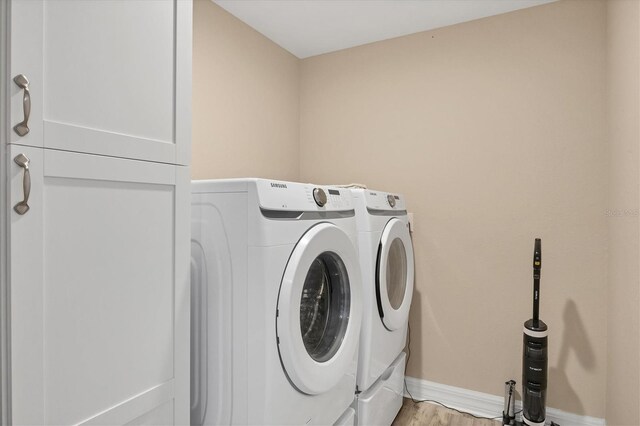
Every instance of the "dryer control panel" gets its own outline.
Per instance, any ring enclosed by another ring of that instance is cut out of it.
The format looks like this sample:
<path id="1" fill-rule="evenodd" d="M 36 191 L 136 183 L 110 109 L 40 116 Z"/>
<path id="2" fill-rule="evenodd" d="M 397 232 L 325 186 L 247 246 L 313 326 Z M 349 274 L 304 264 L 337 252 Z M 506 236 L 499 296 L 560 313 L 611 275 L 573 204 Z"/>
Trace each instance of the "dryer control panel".
<path id="1" fill-rule="evenodd" d="M 406 210 L 406 204 L 403 195 L 365 189 L 361 190 L 364 195 L 366 205 L 369 209 L 391 211 L 401 211 Z"/>
<path id="2" fill-rule="evenodd" d="M 269 210 L 292 211 L 344 211 L 353 210 L 353 202 L 351 193 L 349 189 L 328 186 L 290 182 L 267 180 L 260 179 L 256 182 L 260 207 Z"/>

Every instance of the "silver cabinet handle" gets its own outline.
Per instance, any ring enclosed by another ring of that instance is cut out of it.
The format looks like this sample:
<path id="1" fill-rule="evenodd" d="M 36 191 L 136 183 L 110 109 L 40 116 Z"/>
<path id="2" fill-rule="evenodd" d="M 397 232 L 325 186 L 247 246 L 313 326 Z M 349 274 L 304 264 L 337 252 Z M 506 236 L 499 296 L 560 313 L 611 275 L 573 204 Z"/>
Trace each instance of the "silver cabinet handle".
<path id="1" fill-rule="evenodd" d="M 29 133 L 28 121 L 29 119 L 31 107 L 31 103 L 29 87 L 29 82 L 25 75 L 19 73 L 13 80 L 23 91 L 23 109 L 24 117 L 23 121 L 19 123 L 14 126 L 14 130 L 18 135 L 22 137 Z"/>
<path id="2" fill-rule="evenodd" d="M 29 165 L 30 160 L 23 154 L 18 154 L 14 159 L 15 163 L 24 169 L 23 182 L 23 187 L 24 199 L 16 204 L 14 207 L 14 209 L 18 214 L 23 215 L 29 210 L 28 200 L 30 195 L 31 183 Z"/>

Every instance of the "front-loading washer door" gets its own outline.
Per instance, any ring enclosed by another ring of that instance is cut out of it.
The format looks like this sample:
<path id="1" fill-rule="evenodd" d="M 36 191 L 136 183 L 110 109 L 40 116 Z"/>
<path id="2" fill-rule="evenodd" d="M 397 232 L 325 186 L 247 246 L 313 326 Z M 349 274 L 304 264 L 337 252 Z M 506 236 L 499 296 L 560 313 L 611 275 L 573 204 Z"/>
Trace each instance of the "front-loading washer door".
<path id="1" fill-rule="evenodd" d="M 393 218 L 385 226 L 380 240 L 376 265 L 376 292 L 379 314 L 384 325 L 390 332 L 399 329 L 407 323 L 410 306 L 412 298 L 414 279 L 414 260 L 412 243 L 407 224 L 397 218 Z"/>
<path id="2" fill-rule="evenodd" d="M 276 313 L 277 345 L 284 370 L 292 384 L 300 391 L 307 394 L 320 394 L 333 388 L 348 371 L 353 364 L 359 337 L 362 311 L 361 298 L 361 280 L 357 255 L 354 245 L 345 232 L 333 224 L 320 223 L 307 231 L 296 245 L 287 264 L 281 284 Z"/>

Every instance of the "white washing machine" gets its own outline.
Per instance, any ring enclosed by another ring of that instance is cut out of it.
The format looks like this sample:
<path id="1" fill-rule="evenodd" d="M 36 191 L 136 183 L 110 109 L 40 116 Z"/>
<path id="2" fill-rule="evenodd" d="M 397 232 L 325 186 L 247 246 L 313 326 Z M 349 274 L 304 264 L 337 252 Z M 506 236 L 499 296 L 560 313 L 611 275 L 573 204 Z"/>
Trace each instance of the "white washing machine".
<path id="1" fill-rule="evenodd" d="M 358 425 L 390 425 L 397 414 L 402 404 L 406 356 L 403 350 L 405 346 L 409 311 L 411 303 L 414 283 L 414 256 L 405 201 L 401 195 L 366 189 L 352 189 L 357 221 L 360 262 L 363 280 L 363 320 L 360 341 L 357 380 L 356 416 Z"/>
<path id="2" fill-rule="evenodd" d="M 357 253 L 355 213 L 350 190 L 297 183 L 254 179 L 196 181 L 192 183 L 192 332 L 191 425 L 241 424 L 354 425 L 353 408 L 359 337 L 362 313 L 361 276 Z"/>

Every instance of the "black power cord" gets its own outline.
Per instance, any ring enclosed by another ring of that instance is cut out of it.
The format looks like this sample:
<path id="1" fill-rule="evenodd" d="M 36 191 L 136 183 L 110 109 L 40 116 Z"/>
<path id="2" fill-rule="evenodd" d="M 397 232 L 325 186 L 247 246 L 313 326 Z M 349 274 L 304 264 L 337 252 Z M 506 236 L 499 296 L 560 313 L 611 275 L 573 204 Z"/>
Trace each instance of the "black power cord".
<path id="1" fill-rule="evenodd" d="M 433 403 L 448 409 L 464 415 L 468 415 L 474 418 L 478 419 L 495 420 L 502 419 L 502 415 L 494 417 L 488 417 L 480 416 L 448 406 L 438 401 L 430 399 L 416 400 L 410 392 L 407 386 L 406 377 L 405 373 L 404 387 L 412 402 L 416 404 L 425 403 L 423 402 Z M 407 324 L 408 329 L 407 334 L 407 358 L 405 368 L 409 361 L 411 354 L 411 350 L 410 346 L 411 342 L 411 333 L 410 326 Z M 514 414 L 519 414 L 522 410 L 520 410 Z"/>

